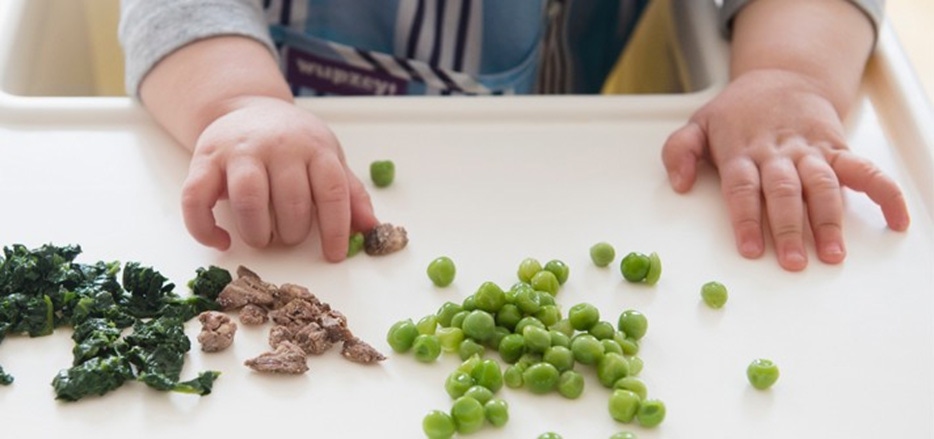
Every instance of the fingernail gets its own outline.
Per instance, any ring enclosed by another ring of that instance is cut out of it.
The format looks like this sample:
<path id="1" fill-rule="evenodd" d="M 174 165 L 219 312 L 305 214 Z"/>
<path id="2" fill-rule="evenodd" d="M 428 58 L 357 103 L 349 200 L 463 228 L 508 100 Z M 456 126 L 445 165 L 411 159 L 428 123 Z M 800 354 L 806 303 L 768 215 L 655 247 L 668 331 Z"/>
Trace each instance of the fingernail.
<path id="1" fill-rule="evenodd" d="M 683 180 L 680 173 L 670 173 L 669 175 L 669 179 L 671 186 L 677 189 L 680 189 Z"/>
<path id="2" fill-rule="evenodd" d="M 743 243 L 740 249 L 742 255 L 748 257 L 752 257 L 756 256 L 760 254 L 762 250 L 760 245 L 754 241 L 748 241 Z"/>
<path id="3" fill-rule="evenodd" d="M 806 264 L 806 257 L 803 252 L 799 249 L 791 249 L 785 251 L 784 258 L 787 267 L 791 269 L 803 269 Z"/>
<path id="4" fill-rule="evenodd" d="M 842 247 L 839 243 L 830 243 L 825 246 L 824 251 L 825 255 L 830 256 L 838 257 L 844 255 L 844 251 Z"/>

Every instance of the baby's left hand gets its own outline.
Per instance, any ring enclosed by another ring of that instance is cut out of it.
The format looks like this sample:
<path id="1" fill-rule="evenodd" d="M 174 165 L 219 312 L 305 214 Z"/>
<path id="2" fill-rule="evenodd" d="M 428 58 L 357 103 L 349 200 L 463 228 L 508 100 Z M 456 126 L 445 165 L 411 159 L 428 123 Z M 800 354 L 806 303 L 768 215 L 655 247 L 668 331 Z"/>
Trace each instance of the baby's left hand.
<path id="1" fill-rule="evenodd" d="M 767 222 L 780 265 L 787 270 L 798 271 L 806 267 L 808 260 L 805 244 L 807 229 L 813 234 L 818 258 L 825 263 L 836 264 L 845 259 L 846 251 L 842 230 L 843 207 L 842 186 L 865 194 L 880 207 L 889 227 L 897 231 L 906 230 L 910 222 L 904 196 L 897 184 L 869 161 L 849 151 L 840 115 L 818 87 L 804 75 L 778 70 L 752 70 L 736 78 L 714 99 L 695 113 L 686 125 L 673 133 L 665 143 L 662 156 L 672 187 L 678 192 L 688 192 L 696 180 L 698 161 L 709 160 L 720 172 L 722 194 L 726 201 L 738 250 L 746 258 L 760 257 L 765 250 L 764 231 Z"/>

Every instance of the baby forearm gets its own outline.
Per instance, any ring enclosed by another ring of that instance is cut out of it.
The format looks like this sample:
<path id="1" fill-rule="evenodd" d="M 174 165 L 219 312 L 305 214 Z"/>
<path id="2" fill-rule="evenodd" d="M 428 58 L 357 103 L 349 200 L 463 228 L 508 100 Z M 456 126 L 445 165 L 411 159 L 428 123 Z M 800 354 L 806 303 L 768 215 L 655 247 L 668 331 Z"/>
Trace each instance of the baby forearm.
<path id="1" fill-rule="evenodd" d="M 755 0 L 742 9 L 734 21 L 732 46 L 731 75 L 734 78 L 753 70 L 782 70 L 809 78 L 814 86 L 833 103 L 839 115 L 843 117 L 851 106 L 857 92 L 867 58 L 873 45 L 874 31 L 872 23 L 864 13 L 848 1 L 842 0 Z"/>
<path id="2" fill-rule="evenodd" d="M 140 97 L 145 107 L 160 124 L 181 143 L 189 149 L 193 148 L 201 132 L 215 119 L 240 107 L 256 97 L 273 97 L 291 102 L 293 98 L 290 89 L 282 77 L 274 57 L 265 46 L 252 39 L 238 36 L 222 36 L 200 40 L 179 49 L 158 63 L 144 79 L 140 87 Z"/>

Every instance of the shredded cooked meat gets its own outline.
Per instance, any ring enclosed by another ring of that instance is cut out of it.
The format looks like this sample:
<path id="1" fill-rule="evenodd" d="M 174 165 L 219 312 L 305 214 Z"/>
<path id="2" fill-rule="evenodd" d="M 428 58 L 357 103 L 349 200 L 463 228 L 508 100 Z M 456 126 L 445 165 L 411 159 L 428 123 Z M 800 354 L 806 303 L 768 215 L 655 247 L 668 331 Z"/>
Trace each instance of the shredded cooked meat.
<path id="1" fill-rule="evenodd" d="M 385 356 L 367 343 L 355 337 L 351 339 L 345 340 L 342 347 L 341 355 L 350 360 L 359 363 L 368 364 L 384 360 Z"/>
<path id="2" fill-rule="evenodd" d="M 239 312 L 239 319 L 242 324 L 253 326 L 264 324 L 269 320 L 267 309 L 261 306 L 250 303 L 248 303 L 241 308 Z"/>
<path id="3" fill-rule="evenodd" d="M 254 358 L 246 360 L 244 364 L 253 369 L 260 372 L 269 372 L 287 374 L 301 374 L 308 370 L 306 353 L 298 346 L 288 341 L 283 341 L 271 352 L 266 352 Z"/>
<path id="4" fill-rule="evenodd" d="M 205 311 L 199 315 L 199 320 L 203 326 L 197 338 L 203 352 L 216 352 L 221 351 L 229 347 L 232 343 L 238 326 L 224 313 L 213 311 Z"/>
<path id="5" fill-rule="evenodd" d="M 388 223 L 384 223 L 375 227 L 365 234 L 364 239 L 364 249 L 367 254 L 375 256 L 393 253 L 402 249 L 406 246 L 408 242 L 407 231 L 402 227 L 398 227 Z"/>

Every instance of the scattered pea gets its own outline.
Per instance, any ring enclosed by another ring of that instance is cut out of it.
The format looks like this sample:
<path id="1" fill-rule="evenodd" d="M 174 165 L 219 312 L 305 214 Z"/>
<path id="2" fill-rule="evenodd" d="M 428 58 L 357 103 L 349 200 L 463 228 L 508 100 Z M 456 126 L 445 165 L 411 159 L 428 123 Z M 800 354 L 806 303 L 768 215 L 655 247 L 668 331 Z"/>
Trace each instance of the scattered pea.
<path id="1" fill-rule="evenodd" d="M 541 307 L 541 294 L 535 290 L 530 288 L 518 291 L 515 299 L 515 303 L 521 312 L 531 315 L 539 311 Z"/>
<path id="2" fill-rule="evenodd" d="M 355 232 L 350 235 L 348 245 L 347 258 L 352 257 L 358 254 L 363 249 L 364 245 L 364 234 L 361 232 Z"/>
<path id="3" fill-rule="evenodd" d="M 726 303 L 728 299 L 728 292 L 726 288 L 722 283 L 715 281 L 711 281 L 702 285 L 701 290 L 701 295 L 702 299 L 708 307 L 715 309 L 722 308 Z"/>
<path id="4" fill-rule="evenodd" d="M 504 399 L 494 398 L 484 404 L 485 416 L 492 426 L 501 427 L 507 423 L 509 418 L 508 411 L 508 404 Z"/>
<path id="5" fill-rule="evenodd" d="M 550 327 L 558 322 L 562 316 L 559 308 L 555 305 L 548 304 L 550 305 L 544 305 L 533 315 L 537 318 L 547 327 Z M 550 297 L 546 294 L 541 296 L 544 297 Z"/>
<path id="6" fill-rule="evenodd" d="M 516 305 L 511 303 L 505 303 L 496 314 L 495 319 L 496 325 L 501 326 L 514 331 L 517 323 L 522 319 L 523 315 L 522 313 Z"/>
<path id="7" fill-rule="evenodd" d="M 646 278 L 651 263 L 649 257 L 643 254 L 635 252 L 631 252 L 624 257 L 621 261 L 620 268 L 622 274 L 625 279 L 630 282 L 642 282 Z"/>
<path id="8" fill-rule="evenodd" d="M 461 352 L 461 351 L 465 337 L 462 329 L 454 327 L 440 327 L 435 330 L 435 334 L 438 338 L 443 352 Z M 470 356 L 469 355 L 466 357 L 461 356 L 463 360 Z"/>
<path id="9" fill-rule="evenodd" d="M 459 365 L 456 370 L 469 374 L 471 374 L 475 368 L 479 365 L 482 360 L 481 354 L 476 354 L 470 356 Z"/>
<path id="10" fill-rule="evenodd" d="M 523 376 L 524 369 L 520 366 L 516 364 L 514 364 L 507 367 L 503 374 L 504 378 L 504 385 L 510 388 L 516 389 L 520 388 L 524 385 Z"/>
<path id="11" fill-rule="evenodd" d="M 551 346 L 551 336 L 547 329 L 536 326 L 526 326 L 523 331 L 522 335 L 524 339 L 525 348 L 526 352 L 535 352 L 542 353 Z"/>
<path id="12" fill-rule="evenodd" d="M 406 319 L 395 323 L 390 328 L 387 335 L 387 341 L 390 346 L 395 352 L 404 353 L 411 349 L 416 338 L 419 334 L 418 330 L 414 322 L 410 319 Z"/>
<path id="13" fill-rule="evenodd" d="M 534 290 L 546 292 L 553 297 L 557 294 L 561 284 L 556 276 L 553 272 L 543 269 L 531 277 L 530 284 Z"/>
<path id="14" fill-rule="evenodd" d="M 505 363 L 515 363 L 525 352 L 525 338 L 520 334 L 514 333 L 506 336 L 502 339 L 498 347 L 498 352 Z"/>
<path id="15" fill-rule="evenodd" d="M 474 302 L 477 308 L 478 309 L 492 313 L 497 313 L 506 303 L 505 293 L 496 283 L 489 281 L 482 283 L 474 295 Z"/>
<path id="16" fill-rule="evenodd" d="M 629 376 L 629 361 L 619 354 L 613 353 L 606 353 L 597 361 L 597 375 L 598 379 L 603 386 L 611 389 L 619 379 Z"/>
<path id="17" fill-rule="evenodd" d="M 422 424 L 424 432 L 429 439 L 449 439 L 453 437 L 456 431 L 454 419 L 447 413 L 439 410 L 433 410 L 424 417 Z"/>
<path id="18" fill-rule="evenodd" d="M 530 283 L 533 276 L 544 268 L 536 258 L 527 258 L 521 261 L 517 272 L 518 277 L 521 282 Z"/>
<path id="19" fill-rule="evenodd" d="M 645 277 L 644 282 L 649 285 L 655 285 L 660 278 L 662 271 L 662 266 L 660 258 L 656 252 L 649 253 L 649 267 Z"/>
<path id="20" fill-rule="evenodd" d="M 483 341 L 489 339 L 493 334 L 495 327 L 495 321 L 491 314 L 485 311 L 479 310 L 473 310 L 463 319 L 462 328 L 465 335 L 478 341 Z"/>
<path id="21" fill-rule="evenodd" d="M 600 340 L 612 339 L 617 332 L 615 327 L 610 323 L 606 321 L 599 321 L 592 326 L 588 331 L 593 336 Z"/>
<path id="22" fill-rule="evenodd" d="M 630 368 L 630 375 L 635 376 L 640 374 L 644 366 L 644 362 L 640 357 L 632 355 L 634 356 L 629 356 Z"/>
<path id="23" fill-rule="evenodd" d="M 602 358 L 605 352 L 605 348 L 601 342 L 591 335 L 587 334 L 583 334 L 572 339 L 571 348 L 573 354 L 576 361 L 582 364 L 589 365 L 594 365 Z"/>
<path id="24" fill-rule="evenodd" d="M 570 349 L 571 344 L 570 337 L 560 330 L 554 329 L 554 325 L 552 325 L 549 330 L 549 333 L 551 337 L 551 346 L 560 346 L 565 347 Z"/>
<path id="25" fill-rule="evenodd" d="M 552 364 L 545 362 L 540 362 L 527 367 L 523 373 L 524 386 L 534 393 L 539 394 L 547 393 L 555 389 L 559 380 L 560 375 L 557 369 Z"/>
<path id="26" fill-rule="evenodd" d="M 665 417 L 666 413 L 666 408 L 663 402 L 659 400 L 644 400 L 640 405 L 636 417 L 639 424 L 644 427 L 651 428 L 661 424 Z"/>
<path id="27" fill-rule="evenodd" d="M 619 343 L 612 339 L 603 339 L 599 341 L 603 344 L 605 353 L 615 353 L 620 355 L 624 355 L 624 352 L 622 348 Z"/>
<path id="28" fill-rule="evenodd" d="M 477 384 L 469 373 L 460 370 L 456 370 L 449 374 L 445 381 L 444 389 L 453 400 L 466 394 L 467 390 Z"/>
<path id="29" fill-rule="evenodd" d="M 633 376 L 627 376 L 616 381 L 613 385 L 613 389 L 628 390 L 634 392 L 643 400 L 645 400 L 647 396 L 647 388 L 644 382 L 640 379 Z"/>
<path id="30" fill-rule="evenodd" d="M 747 376 L 748 380 L 753 387 L 760 390 L 764 390 L 770 388 L 778 379 L 780 374 L 778 366 L 772 361 L 768 359 L 763 359 L 759 358 L 751 362 L 747 369 Z"/>
<path id="31" fill-rule="evenodd" d="M 454 315 L 463 310 L 460 304 L 455 303 L 450 301 L 448 301 L 443 304 L 436 313 L 438 324 L 443 327 L 447 327 L 452 326 L 452 320 Z"/>
<path id="32" fill-rule="evenodd" d="M 570 271 L 569 266 L 560 260 L 550 260 L 545 264 L 543 269 L 550 272 L 554 274 L 560 285 L 564 285 L 569 277 L 569 273 Z"/>
<path id="33" fill-rule="evenodd" d="M 416 360 L 427 363 L 435 361 L 441 355 L 441 345 L 437 335 L 421 334 L 416 337 L 412 347 Z"/>
<path id="34" fill-rule="evenodd" d="M 617 389 L 611 394 L 608 405 L 609 413 L 614 420 L 625 423 L 629 423 L 636 417 L 641 405 L 641 398 L 635 393 L 631 391 Z"/>
<path id="35" fill-rule="evenodd" d="M 436 315 L 433 314 L 425 316 L 416 323 L 416 327 L 420 334 L 435 334 L 437 327 L 437 319 Z"/>
<path id="36" fill-rule="evenodd" d="M 575 362 L 573 354 L 569 348 L 561 346 L 551 346 L 545 350 L 543 357 L 543 361 L 547 362 L 555 366 L 555 367 L 559 372 L 563 372 L 572 369 Z"/>
<path id="37" fill-rule="evenodd" d="M 458 354 L 462 361 L 466 360 L 475 355 L 482 356 L 486 349 L 484 346 L 472 339 L 464 338 L 460 343 L 457 350 Z M 458 327 L 453 329 L 459 329 Z"/>
<path id="38" fill-rule="evenodd" d="M 501 389 L 503 385 L 503 375 L 499 363 L 492 359 L 483 359 L 471 372 L 471 376 L 477 384 L 485 387 L 495 393 Z"/>
<path id="39" fill-rule="evenodd" d="M 584 387 L 584 379 L 582 374 L 573 370 L 567 370 L 561 373 L 557 386 L 558 393 L 569 399 L 577 399 L 582 394 Z"/>
<path id="40" fill-rule="evenodd" d="M 568 319 L 572 328 L 578 331 L 587 331 L 600 320 L 600 315 L 599 311 L 594 305 L 587 303 L 579 303 L 572 306 L 568 311 Z"/>
<path id="41" fill-rule="evenodd" d="M 393 183 L 395 174 L 395 166 L 393 161 L 389 160 L 378 160 L 371 163 L 370 168 L 370 173 L 371 179 L 376 186 L 382 188 L 387 187 Z"/>
<path id="42" fill-rule="evenodd" d="M 593 245 L 590 249 L 590 257 L 594 264 L 599 267 L 607 267 L 615 258 L 615 249 L 611 244 L 604 242 L 600 242 Z"/>
<path id="43" fill-rule="evenodd" d="M 535 326 L 543 329 L 547 329 L 543 322 L 535 317 L 531 316 L 526 316 L 521 319 L 516 325 L 515 332 L 519 334 L 523 334 L 526 326 Z"/>
<path id="44" fill-rule="evenodd" d="M 648 324 L 647 319 L 641 312 L 631 309 L 622 312 L 618 320 L 618 329 L 634 340 L 638 340 L 642 338 L 647 331 Z"/>
<path id="45" fill-rule="evenodd" d="M 475 399 L 482 404 L 485 404 L 492 399 L 494 395 L 492 391 L 486 387 L 481 385 L 475 385 L 467 389 L 463 396 L 471 397 L 471 398 Z"/>
<path id="46" fill-rule="evenodd" d="M 433 284 L 439 287 L 447 287 L 452 283 L 456 275 L 456 267 L 452 259 L 446 256 L 441 256 L 431 261 L 428 266 L 426 271 L 429 278 Z"/>
<path id="47" fill-rule="evenodd" d="M 485 411 L 482 404 L 475 399 L 465 396 L 461 396 L 454 401 L 451 410 L 451 415 L 457 428 L 457 432 L 461 434 L 469 434 L 478 431 L 486 420 Z"/>
<path id="48" fill-rule="evenodd" d="M 466 317 L 470 312 L 466 310 L 462 310 L 457 312 L 453 315 L 451 319 L 450 326 L 453 327 L 462 328 L 463 322 L 466 318 Z"/>

